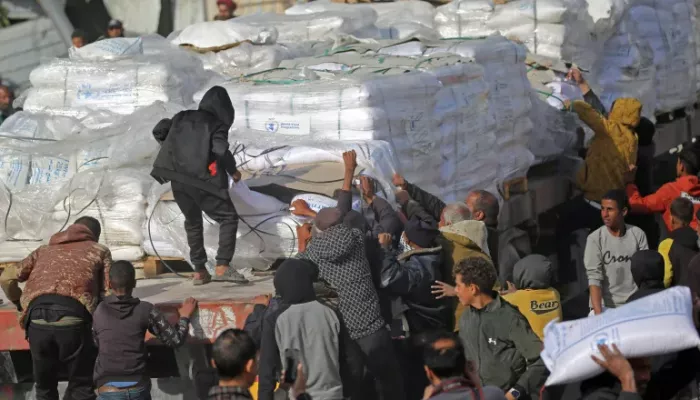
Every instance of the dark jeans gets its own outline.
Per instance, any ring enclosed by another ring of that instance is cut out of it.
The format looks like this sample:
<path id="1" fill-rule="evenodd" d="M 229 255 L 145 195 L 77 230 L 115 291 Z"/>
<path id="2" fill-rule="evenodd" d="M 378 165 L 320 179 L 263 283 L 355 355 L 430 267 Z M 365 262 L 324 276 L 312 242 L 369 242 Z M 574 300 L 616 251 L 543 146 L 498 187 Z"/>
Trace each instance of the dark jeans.
<path id="1" fill-rule="evenodd" d="M 151 400 L 150 387 L 140 387 L 136 388 L 132 388 L 125 390 L 121 392 L 117 392 L 101 393 L 98 398 L 98 400 Z"/>
<path id="2" fill-rule="evenodd" d="M 374 334 L 355 340 L 351 349 L 347 352 L 348 364 L 355 382 L 352 396 L 353 400 L 360 399 L 405 400 L 403 381 L 400 366 L 397 359 L 389 331 L 385 329 L 381 329 Z M 374 385 L 370 381 L 373 376 L 380 396 L 376 396 L 371 389 Z M 364 371 L 365 366 L 370 376 L 365 376 Z"/>
<path id="3" fill-rule="evenodd" d="M 582 196 L 578 196 L 563 205 L 559 210 L 559 217 L 556 229 L 556 243 L 559 266 L 558 271 L 558 283 L 569 283 L 576 280 L 576 260 L 572 260 L 571 253 L 572 237 L 572 233 L 580 229 L 588 229 L 592 231 L 603 225 L 600 209 L 594 207 L 587 203 Z"/>
<path id="4" fill-rule="evenodd" d="M 63 400 L 94 400 L 96 397 L 93 384 L 93 369 L 97 353 L 92 338 L 91 328 L 88 324 L 68 327 L 57 327 L 41 326 L 30 322 L 27 333 L 33 364 L 33 370 L 37 400 L 59 400 L 57 387 L 59 371 L 67 372 L 68 384 Z"/>
<path id="5" fill-rule="evenodd" d="M 219 245 L 216 257 L 216 264 L 228 266 L 233 258 L 236 244 L 236 236 L 238 225 L 238 215 L 234 206 L 230 199 L 224 199 L 203 190 L 172 181 L 173 196 L 185 218 L 185 228 L 190 249 L 190 260 L 197 270 L 203 270 L 207 260 L 207 256 L 204 245 L 202 212 L 219 224 Z"/>

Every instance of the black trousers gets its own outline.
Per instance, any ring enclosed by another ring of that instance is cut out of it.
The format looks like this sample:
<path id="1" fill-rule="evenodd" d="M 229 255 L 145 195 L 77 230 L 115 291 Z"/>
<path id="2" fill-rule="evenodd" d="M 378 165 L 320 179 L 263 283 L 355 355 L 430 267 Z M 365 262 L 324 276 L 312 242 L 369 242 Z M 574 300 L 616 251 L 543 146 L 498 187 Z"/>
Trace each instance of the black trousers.
<path id="1" fill-rule="evenodd" d="M 350 348 L 347 352 L 348 366 L 351 371 L 354 383 L 352 393 L 352 399 L 370 400 L 374 399 L 389 400 L 405 400 L 404 388 L 400 365 L 396 356 L 389 331 L 385 329 L 381 329 L 373 334 L 353 341 Z M 376 383 L 378 394 L 372 389 L 376 386 L 372 383 Z M 368 374 L 364 374 L 365 369 Z"/>
<path id="2" fill-rule="evenodd" d="M 57 387 L 59 378 L 59 372 L 67 374 L 68 385 L 63 398 L 65 400 L 93 400 L 97 397 L 94 392 L 93 377 L 93 372 L 97 351 L 93 341 L 91 328 L 88 324 L 68 327 L 55 327 L 43 326 L 30 323 L 27 332 L 33 364 L 33 373 L 37 400 L 59 400 Z"/>
<path id="3" fill-rule="evenodd" d="M 233 258 L 236 244 L 236 236 L 238 225 L 238 215 L 234 206 L 230 199 L 226 200 L 203 190 L 172 181 L 173 196 L 185 218 L 185 228 L 190 249 L 190 260 L 198 271 L 204 270 L 207 260 L 207 256 L 204 245 L 202 212 L 219 224 L 219 241 L 216 259 L 217 265 L 228 266 Z"/>
<path id="4" fill-rule="evenodd" d="M 556 229 L 556 243 L 559 266 L 558 271 L 558 279 L 559 283 L 569 283 L 576 280 L 576 261 L 571 258 L 572 233 L 577 230 L 586 228 L 592 231 L 603 225 L 601 214 L 601 210 L 591 205 L 584 200 L 583 196 L 578 196 L 566 203 L 560 208 L 558 213 L 559 217 Z"/>

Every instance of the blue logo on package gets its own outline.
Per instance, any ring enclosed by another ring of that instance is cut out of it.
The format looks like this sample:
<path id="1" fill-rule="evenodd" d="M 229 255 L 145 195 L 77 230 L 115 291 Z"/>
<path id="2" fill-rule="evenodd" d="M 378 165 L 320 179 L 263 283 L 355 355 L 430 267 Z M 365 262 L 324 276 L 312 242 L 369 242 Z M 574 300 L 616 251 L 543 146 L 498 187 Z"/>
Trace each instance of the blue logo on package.
<path id="1" fill-rule="evenodd" d="M 266 131 L 270 132 L 271 133 L 276 133 L 279 129 L 279 123 L 275 121 L 268 121 L 265 126 Z"/>
<path id="2" fill-rule="evenodd" d="M 597 335 L 594 338 L 592 345 L 594 351 L 597 351 L 598 346 L 603 345 L 607 345 L 611 343 L 609 336 L 605 333 L 601 333 Z"/>

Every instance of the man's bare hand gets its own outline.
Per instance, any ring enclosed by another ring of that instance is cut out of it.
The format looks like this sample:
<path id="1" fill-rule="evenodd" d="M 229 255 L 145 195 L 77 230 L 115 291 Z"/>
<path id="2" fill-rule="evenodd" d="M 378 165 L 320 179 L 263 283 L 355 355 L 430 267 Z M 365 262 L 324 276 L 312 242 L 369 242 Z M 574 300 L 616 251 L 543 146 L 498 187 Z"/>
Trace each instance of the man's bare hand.
<path id="1" fill-rule="evenodd" d="M 191 318 L 191 316 L 197 308 L 198 304 L 197 300 L 191 297 L 185 299 L 182 305 L 179 310 L 179 314 L 181 318 Z"/>
<path id="2" fill-rule="evenodd" d="M 292 214 L 298 216 L 311 217 L 315 217 L 316 213 L 312 210 L 310 208 L 305 200 L 301 199 L 297 199 L 290 205 L 290 210 Z"/>
<path id="3" fill-rule="evenodd" d="M 357 167 L 357 156 L 356 151 L 352 150 L 343 153 L 343 160 L 346 172 L 347 171 L 355 171 Z"/>
<path id="4" fill-rule="evenodd" d="M 622 382 L 625 381 L 633 380 L 634 372 L 630 363 L 621 353 L 614 343 L 611 350 L 607 345 L 599 345 L 598 348 L 603 358 L 602 360 L 594 356 L 590 356 L 596 363 L 616 377 Z"/>
<path id="5" fill-rule="evenodd" d="M 312 234 L 312 224 L 306 223 L 296 227 L 298 242 L 298 251 L 301 252 L 305 251 L 309 241 L 311 240 Z"/>
<path id="6" fill-rule="evenodd" d="M 435 283 L 431 287 L 431 294 L 435 295 L 436 299 L 440 299 L 446 297 L 456 297 L 457 295 L 455 287 L 443 282 L 439 281 L 435 281 Z"/>
<path id="7" fill-rule="evenodd" d="M 563 101 L 563 105 L 565 110 L 570 110 L 572 106 L 572 104 L 571 100 L 568 99 Z"/>
<path id="8" fill-rule="evenodd" d="M 628 167 L 628 171 L 625 172 L 623 176 L 623 180 L 625 184 L 631 184 L 635 182 L 637 167 L 636 165 L 631 165 Z"/>
<path id="9" fill-rule="evenodd" d="M 400 175 L 397 173 L 395 173 L 392 178 L 392 184 L 397 187 L 403 189 L 405 189 L 406 183 L 405 178 Z"/>
<path id="10" fill-rule="evenodd" d="M 580 70 L 581 69 L 575 68 L 577 67 L 572 67 L 568 72 L 566 78 L 573 81 L 577 84 L 585 83 L 586 82 Z"/>
<path id="11" fill-rule="evenodd" d="M 232 176 L 234 182 L 237 183 L 241 180 L 242 176 L 240 171 L 237 170 Z"/>
<path id="12" fill-rule="evenodd" d="M 381 246 L 386 249 L 390 248 L 392 243 L 392 235 L 388 233 L 380 233 L 378 236 L 378 240 Z"/>
<path id="13" fill-rule="evenodd" d="M 500 294 L 505 295 L 505 294 L 514 293 L 518 290 L 517 289 L 513 283 L 509 281 L 507 281 L 507 287 L 506 289 L 501 291 Z"/>

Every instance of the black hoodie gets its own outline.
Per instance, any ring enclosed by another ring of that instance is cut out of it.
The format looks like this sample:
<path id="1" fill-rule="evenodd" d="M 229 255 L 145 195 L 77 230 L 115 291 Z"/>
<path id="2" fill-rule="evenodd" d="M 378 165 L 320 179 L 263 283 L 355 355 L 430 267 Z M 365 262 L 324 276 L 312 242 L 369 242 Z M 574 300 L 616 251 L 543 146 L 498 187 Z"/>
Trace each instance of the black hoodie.
<path id="1" fill-rule="evenodd" d="M 690 227 L 682 227 L 671 232 L 670 237 L 674 240 L 669 251 L 669 256 L 672 266 L 673 273 L 672 286 L 680 285 L 689 286 L 688 268 L 689 264 L 692 259 L 699 251 L 697 242 L 698 236 L 695 230 Z"/>
<path id="2" fill-rule="evenodd" d="M 652 250 L 642 250 L 635 253 L 632 257 L 630 262 L 633 279 L 639 289 L 628 298 L 627 302 L 633 301 L 664 290 L 664 260 L 659 252 Z"/>
<path id="3" fill-rule="evenodd" d="M 145 374 L 147 355 L 145 344 L 145 335 L 148 330 L 168 346 L 177 347 L 185 342 L 190 322 L 185 318 L 181 318 L 177 326 L 171 326 L 162 314 L 150 303 L 141 301 L 128 295 L 124 296 L 109 295 L 98 307 L 93 315 L 93 333 L 99 351 L 94 370 L 94 380 L 98 388 L 110 382 L 135 382 L 143 384 L 149 381 Z"/>
<path id="4" fill-rule="evenodd" d="M 174 181 L 198 188 L 223 198 L 227 199 L 228 180 L 226 173 L 233 175 L 236 171 L 236 162 L 229 149 L 228 132 L 234 120 L 235 112 L 230 99 L 225 89 L 215 86 L 208 90 L 200 103 L 198 110 L 188 110 L 180 112 L 171 119 L 163 119 L 155 127 L 153 131 L 154 138 L 162 145 L 154 163 L 151 175 L 161 183 Z M 216 176 L 212 177 L 208 166 L 216 160 L 217 170 Z"/>

